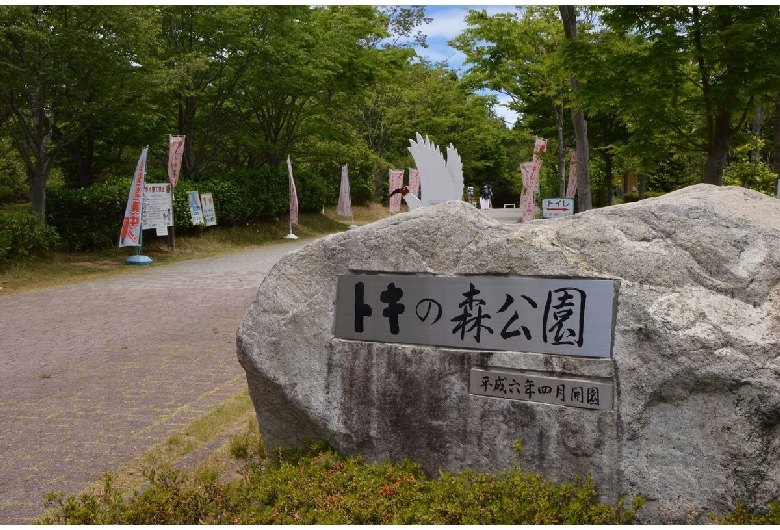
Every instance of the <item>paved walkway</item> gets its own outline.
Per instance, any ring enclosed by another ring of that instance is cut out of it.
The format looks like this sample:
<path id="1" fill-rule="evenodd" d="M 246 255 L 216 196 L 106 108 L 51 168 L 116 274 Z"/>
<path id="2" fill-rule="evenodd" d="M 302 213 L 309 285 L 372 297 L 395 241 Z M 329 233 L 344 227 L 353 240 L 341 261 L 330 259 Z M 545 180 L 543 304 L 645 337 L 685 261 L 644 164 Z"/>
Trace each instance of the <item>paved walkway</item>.
<path id="1" fill-rule="evenodd" d="M 44 494 L 57 490 L 73 495 L 106 473 L 137 457 L 247 386 L 244 373 L 235 356 L 235 332 L 262 279 L 283 255 L 308 243 L 297 240 L 214 258 L 199 259 L 168 265 L 152 265 L 115 278 L 16 295 L 0 296 L 0 524 L 22 524 L 44 512 Z M 483 212 L 505 223 L 516 222 L 519 211 L 496 209 Z"/>
<path id="2" fill-rule="evenodd" d="M 110 470 L 114 471 L 247 386 L 244 372 L 236 360 L 235 332 L 262 279 L 283 255 L 310 242 L 297 240 L 228 255 L 164 265 L 141 266 L 133 273 L 99 281 L 0 297 L 0 524 L 24 524 L 44 512 L 44 494 L 55 490 L 75 494 Z"/>

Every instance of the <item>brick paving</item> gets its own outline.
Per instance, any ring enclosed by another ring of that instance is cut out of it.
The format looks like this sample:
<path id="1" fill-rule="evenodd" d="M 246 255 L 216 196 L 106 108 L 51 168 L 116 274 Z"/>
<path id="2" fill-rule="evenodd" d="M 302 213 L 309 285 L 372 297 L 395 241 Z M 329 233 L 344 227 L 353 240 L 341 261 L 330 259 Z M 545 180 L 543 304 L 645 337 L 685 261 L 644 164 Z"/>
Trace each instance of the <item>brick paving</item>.
<path id="1" fill-rule="evenodd" d="M 244 372 L 236 360 L 235 332 L 262 279 L 283 255 L 309 242 L 297 240 L 228 255 L 164 265 L 151 265 L 115 278 L 14 295 L 0 296 L 0 524 L 24 524 L 44 512 L 44 493 L 55 491 L 75 494 L 110 470 L 114 471 L 247 386 Z"/>

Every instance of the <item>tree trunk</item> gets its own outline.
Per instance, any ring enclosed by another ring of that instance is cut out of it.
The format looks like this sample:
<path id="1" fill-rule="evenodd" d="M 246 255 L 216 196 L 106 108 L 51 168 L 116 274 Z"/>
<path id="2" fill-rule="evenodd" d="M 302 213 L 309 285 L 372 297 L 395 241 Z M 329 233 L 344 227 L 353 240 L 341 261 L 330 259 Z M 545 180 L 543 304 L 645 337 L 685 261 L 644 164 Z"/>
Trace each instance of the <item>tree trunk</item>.
<path id="1" fill-rule="evenodd" d="M 779 92 L 775 99 L 774 120 L 773 147 L 772 166 L 773 173 L 780 174 L 780 94 Z"/>
<path id="2" fill-rule="evenodd" d="M 611 152 L 606 152 L 604 156 L 605 164 L 605 169 L 606 187 L 607 197 L 605 203 L 607 206 L 611 206 L 614 192 L 613 173 L 613 156 Z"/>
<path id="3" fill-rule="evenodd" d="M 708 150 L 708 155 L 705 166 L 704 183 L 720 186 L 722 183 L 723 170 L 726 164 L 728 156 L 731 133 L 731 114 L 723 109 L 715 118 L 712 141 Z"/>
<path id="4" fill-rule="evenodd" d="M 94 141 L 95 137 L 94 128 L 91 126 L 84 131 L 86 146 L 82 146 L 82 142 L 78 141 L 69 143 L 65 147 L 73 158 L 76 167 L 78 183 L 79 187 L 87 187 L 93 183 L 92 162 L 94 150 Z"/>
<path id="5" fill-rule="evenodd" d="M 188 140 L 184 145 L 184 149 L 182 157 L 182 166 L 181 170 L 182 176 L 186 179 L 197 180 L 198 176 L 198 165 L 196 159 L 194 147 L 195 140 L 194 125 L 197 102 L 195 97 L 191 96 L 183 96 L 179 103 L 179 130 L 178 134 L 185 135 Z"/>
<path id="6" fill-rule="evenodd" d="M 755 113 L 751 128 L 751 132 L 755 138 L 759 138 L 761 134 L 764 117 L 764 105 L 760 97 L 756 97 L 756 106 Z M 761 157 L 761 151 L 757 148 L 751 151 L 751 161 L 755 164 L 759 162 Z"/>
<path id="7" fill-rule="evenodd" d="M 582 110 L 572 108 L 572 121 L 575 134 L 577 159 L 577 192 L 579 196 L 578 203 L 578 211 L 582 212 L 592 208 L 589 168 L 589 149 L 587 133 L 587 123 Z M 566 38 L 571 41 L 576 41 L 576 13 L 575 6 L 559 6 Z M 578 89 L 578 81 L 575 76 L 571 76 L 570 81 L 573 92 Z"/>
<path id="8" fill-rule="evenodd" d="M 559 197 L 565 197 L 566 189 L 566 169 L 565 165 L 566 149 L 564 142 L 564 133 L 563 120 L 564 110 L 563 103 L 559 106 L 553 102 L 557 130 L 558 144 L 557 156 L 559 172 Z"/>
<path id="9" fill-rule="evenodd" d="M 638 199 L 640 200 L 644 200 L 645 196 L 646 179 L 646 175 L 643 173 L 639 175 L 639 180 Z"/>
<path id="10" fill-rule="evenodd" d="M 38 217 L 40 225 L 45 225 L 45 202 L 46 198 L 45 191 L 47 177 L 42 175 L 35 175 L 32 180 L 31 191 L 31 209 Z"/>

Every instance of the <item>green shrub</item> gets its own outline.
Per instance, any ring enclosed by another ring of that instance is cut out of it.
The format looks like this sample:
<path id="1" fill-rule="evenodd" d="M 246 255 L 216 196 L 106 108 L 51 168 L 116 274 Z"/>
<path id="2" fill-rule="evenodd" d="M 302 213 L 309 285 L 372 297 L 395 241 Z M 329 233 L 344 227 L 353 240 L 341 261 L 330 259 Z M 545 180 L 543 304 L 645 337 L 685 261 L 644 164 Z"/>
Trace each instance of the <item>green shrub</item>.
<path id="1" fill-rule="evenodd" d="M 639 192 L 624 193 L 623 199 L 623 203 L 636 202 L 639 200 Z M 645 194 L 645 199 L 662 196 L 666 193 L 660 192 L 646 191 Z"/>
<path id="2" fill-rule="evenodd" d="M 775 185 L 778 175 L 774 173 L 766 162 L 751 160 L 751 153 L 753 149 L 759 150 L 763 147 L 764 141 L 754 137 L 746 144 L 735 148 L 732 159 L 723 171 L 723 186 L 740 186 L 774 196 L 776 190 Z"/>
<path id="3" fill-rule="evenodd" d="M 256 221 L 273 221 L 289 213 L 289 182 L 286 166 L 261 170 L 239 171 L 203 179 L 197 182 L 180 179 L 174 192 L 174 229 L 177 234 L 199 233 L 205 226 L 193 226 L 187 196 L 188 191 L 212 194 L 218 224 L 222 226 L 244 225 Z M 50 191 L 47 198 L 47 221 L 62 235 L 63 247 L 67 250 L 97 250 L 117 245 L 132 178 L 116 178 L 84 188 L 63 187 Z M 321 212 L 327 184 L 322 178 L 301 170 L 295 176 L 300 213 Z M 165 181 L 165 174 L 159 172 L 148 177 L 146 182 Z"/>
<path id="4" fill-rule="evenodd" d="M 73 251 L 92 250 L 108 248 L 117 245 L 132 180 L 131 176 L 123 178 L 113 178 L 103 183 L 97 183 L 85 188 L 73 188 L 63 187 L 47 192 L 47 223 L 56 228 L 62 239 L 64 250 Z"/>
<path id="5" fill-rule="evenodd" d="M 0 205 L 5 204 L 9 204 L 17 200 L 17 194 L 11 187 L 11 186 L 0 184 Z"/>
<path id="6" fill-rule="evenodd" d="M 311 213 L 320 212 L 325 204 L 327 184 L 324 179 L 315 174 L 303 171 L 297 171 L 294 175 L 299 206 L 299 212 L 304 213 Z"/>
<path id="7" fill-rule="evenodd" d="M 60 240 L 59 235 L 54 227 L 42 226 L 39 222 L 37 216 L 31 213 L 16 212 L 14 213 L 0 213 L 0 263 L 17 258 L 39 257 L 56 247 Z"/>
<path id="8" fill-rule="evenodd" d="M 374 189 L 371 181 L 364 179 L 356 179 L 350 181 L 350 186 L 351 204 L 358 206 L 362 206 L 366 205 L 374 199 Z"/>
<path id="9" fill-rule="evenodd" d="M 51 494 L 46 499 L 55 511 L 41 522 L 53 524 L 428 524 L 623 524 L 631 521 L 642 500 L 635 499 L 630 510 L 621 502 L 614 506 L 597 503 L 592 480 L 575 478 L 575 482 L 558 485 L 533 474 L 514 469 L 500 474 L 464 472 L 456 476 L 445 472 L 436 480 L 428 479 L 419 464 L 407 460 L 397 463 L 365 464 L 359 457 L 345 458 L 320 443 L 308 442 L 292 451 L 276 451 L 271 458 L 250 460 L 244 471 L 245 478 L 228 484 L 188 477 L 178 471 L 166 471 L 149 474 L 150 487 L 124 501 L 107 476 L 102 494 L 70 497 Z"/>
<path id="10" fill-rule="evenodd" d="M 760 514 L 747 509 L 744 505 L 737 503 L 733 511 L 723 518 L 716 518 L 717 524 L 740 525 L 780 525 L 780 503 L 776 502 L 769 502 L 769 509 Z"/>

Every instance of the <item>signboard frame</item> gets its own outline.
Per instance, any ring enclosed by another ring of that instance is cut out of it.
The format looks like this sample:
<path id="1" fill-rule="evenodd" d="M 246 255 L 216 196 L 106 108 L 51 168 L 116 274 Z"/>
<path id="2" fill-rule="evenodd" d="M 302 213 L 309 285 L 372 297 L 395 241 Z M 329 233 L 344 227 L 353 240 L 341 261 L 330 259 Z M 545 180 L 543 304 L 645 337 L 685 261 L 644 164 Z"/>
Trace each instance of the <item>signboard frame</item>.
<path id="1" fill-rule="evenodd" d="M 546 198 L 542 200 L 542 217 L 546 219 L 570 216 L 574 214 L 574 198 Z"/>

